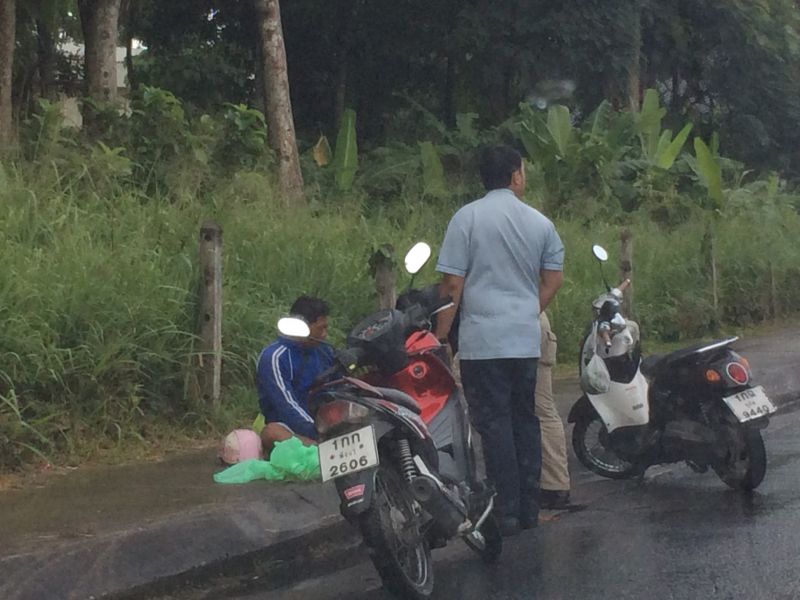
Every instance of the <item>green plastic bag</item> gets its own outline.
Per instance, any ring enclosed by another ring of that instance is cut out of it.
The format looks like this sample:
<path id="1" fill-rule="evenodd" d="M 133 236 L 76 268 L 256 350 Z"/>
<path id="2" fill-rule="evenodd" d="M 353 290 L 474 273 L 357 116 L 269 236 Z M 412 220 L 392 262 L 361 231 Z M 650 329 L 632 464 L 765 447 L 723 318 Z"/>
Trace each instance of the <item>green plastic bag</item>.
<path id="1" fill-rule="evenodd" d="M 291 438 L 283 442 L 276 442 L 269 461 L 254 459 L 244 461 L 236 464 L 218 473 L 213 476 L 215 482 L 223 484 L 241 484 L 260 479 L 265 479 L 269 481 L 302 480 L 308 481 L 321 479 L 321 473 L 317 448 L 313 446 L 305 446 L 298 438 Z"/>

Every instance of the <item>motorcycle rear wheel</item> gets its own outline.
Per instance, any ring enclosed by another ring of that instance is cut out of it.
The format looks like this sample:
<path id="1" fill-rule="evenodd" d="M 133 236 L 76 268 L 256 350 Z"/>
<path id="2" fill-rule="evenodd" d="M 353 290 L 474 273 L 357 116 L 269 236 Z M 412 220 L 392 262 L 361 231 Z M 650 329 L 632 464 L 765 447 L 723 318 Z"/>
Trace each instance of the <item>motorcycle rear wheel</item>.
<path id="1" fill-rule="evenodd" d="M 747 491 L 753 490 L 758 487 L 765 477 L 767 463 L 765 446 L 760 431 L 746 428 L 736 428 L 734 436 L 728 436 L 728 455 L 721 464 L 711 465 L 715 472 L 723 482 L 733 489 Z"/>
<path id="2" fill-rule="evenodd" d="M 605 425 L 597 413 L 579 418 L 575 423 L 572 434 L 572 443 L 574 452 L 582 464 L 595 473 L 611 479 L 628 479 L 639 475 L 642 471 L 640 466 L 622 459 L 611 449 L 607 445 L 607 439 L 608 433 Z"/>
<path id="3" fill-rule="evenodd" d="M 420 529 L 419 516 L 414 507 L 414 500 L 403 478 L 392 469 L 382 464 L 378 467 L 375 477 L 375 493 L 371 507 L 360 516 L 360 528 L 372 561 L 381 578 L 386 589 L 398 597 L 416 600 L 425 600 L 432 594 L 434 583 L 433 565 L 430 548 L 425 535 Z"/>

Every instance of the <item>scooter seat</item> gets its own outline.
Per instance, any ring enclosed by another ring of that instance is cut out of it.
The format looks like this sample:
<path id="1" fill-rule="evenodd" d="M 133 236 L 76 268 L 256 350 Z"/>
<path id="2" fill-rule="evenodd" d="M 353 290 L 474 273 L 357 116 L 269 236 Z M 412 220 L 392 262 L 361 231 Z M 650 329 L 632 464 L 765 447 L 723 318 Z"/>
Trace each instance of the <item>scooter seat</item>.
<path id="1" fill-rule="evenodd" d="M 661 369 L 668 361 L 669 355 L 665 354 L 656 354 L 644 358 L 641 363 L 641 370 L 644 375 L 650 377 L 655 375 L 657 371 Z"/>
<path id="2" fill-rule="evenodd" d="M 383 396 L 387 400 L 408 409 L 417 414 L 421 414 L 421 409 L 416 401 L 410 396 L 402 391 L 391 388 L 375 387 Z"/>
<path id="3" fill-rule="evenodd" d="M 710 352 L 717 352 L 722 351 L 738 338 L 729 338 L 725 339 L 699 343 L 667 354 L 650 355 L 641 362 L 641 370 L 646 376 L 651 377 L 659 375 L 659 373 L 675 367 L 680 364 L 690 363 L 699 360 L 700 357 Z"/>

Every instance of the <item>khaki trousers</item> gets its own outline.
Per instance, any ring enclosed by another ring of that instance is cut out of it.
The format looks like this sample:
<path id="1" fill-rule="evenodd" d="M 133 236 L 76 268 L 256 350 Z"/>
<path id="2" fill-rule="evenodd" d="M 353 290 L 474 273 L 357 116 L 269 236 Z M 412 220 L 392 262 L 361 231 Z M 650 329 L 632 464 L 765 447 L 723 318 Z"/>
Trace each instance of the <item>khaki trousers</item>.
<path id="1" fill-rule="evenodd" d="M 535 395 L 535 414 L 539 417 L 541 430 L 542 462 L 540 489 L 552 491 L 570 491 L 570 479 L 568 469 L 565 433 L 562 420 L 555 405 L 552 387 L 552 366 L 556 363 L 557 339 L 550 327 L 549 319 L 543 312 L 539 318 L 542 331 L 542 352 L 539 362 Z"/>

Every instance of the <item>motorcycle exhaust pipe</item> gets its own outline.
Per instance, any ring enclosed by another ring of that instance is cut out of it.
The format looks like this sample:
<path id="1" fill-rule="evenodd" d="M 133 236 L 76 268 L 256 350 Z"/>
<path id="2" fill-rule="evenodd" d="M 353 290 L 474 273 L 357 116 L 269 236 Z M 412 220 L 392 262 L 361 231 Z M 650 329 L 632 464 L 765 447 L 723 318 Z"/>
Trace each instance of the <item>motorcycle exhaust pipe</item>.
<path id="1" fill-rule="evenodd" d="M 411 489 L 415 498 L 432 517 L 448 537 L 452 537 L 456 535 L 465 518 L 447 497 L 432 478 L 425 475 L 414 477 L 411 483 Z"/>

